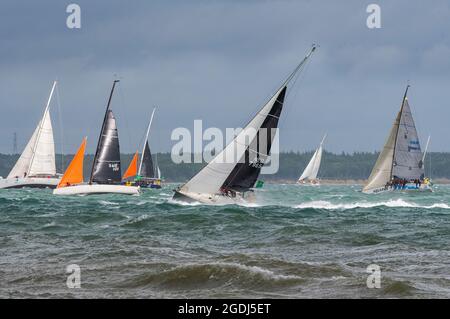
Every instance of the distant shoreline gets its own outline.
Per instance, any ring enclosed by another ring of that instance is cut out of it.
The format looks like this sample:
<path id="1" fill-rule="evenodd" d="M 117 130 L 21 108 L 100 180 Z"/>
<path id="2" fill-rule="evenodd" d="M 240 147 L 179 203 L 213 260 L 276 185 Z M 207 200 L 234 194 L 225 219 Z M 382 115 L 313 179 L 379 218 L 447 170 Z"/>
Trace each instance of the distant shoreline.
<path id="1" fill-rule="evenodd" d="M 320 184 L 325 185 L 364 185 L 366 182 L 366 180 L 358 179 L 320 179 Z M 276 179 L 272 180 L 266 180 L 265 183 L 270 184 L 294 184 L 298 181 L 297 180 L 285 179 Z M 444 178 L 436 178 L 431 181 L 435 184 L 450 184 L 450 179 Z"/>

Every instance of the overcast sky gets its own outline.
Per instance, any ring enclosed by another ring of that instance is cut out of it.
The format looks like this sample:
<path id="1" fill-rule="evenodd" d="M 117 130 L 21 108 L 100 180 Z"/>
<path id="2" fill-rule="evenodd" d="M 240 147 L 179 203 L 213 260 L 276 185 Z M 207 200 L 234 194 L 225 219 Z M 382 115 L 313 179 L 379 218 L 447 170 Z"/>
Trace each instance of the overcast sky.
<path id="1" fill-rule="evenodd" d="M 23 148 L 41 116 L 53 79 L 59 79 L 61 115 L 56 102 L 51 105 L 58 151 L 63 133 L 65 152 L 73 153 L 81 141 L 82 136 L 88 135 L 88 152 L 94 150 L 110 88 L 115 74 L 121 78 L 112 106 L 118 120 L 122 152 L 133 152 L 140 142 L 153 106 L 158 106 L 151 138 L 152 147 L 159 151 L 169 151 L 175 142 L 170 140 L 171 130 L 177 127 L 193 128 L 193 119 L 203 119 L 205 127 L 239 127 L 244 125 L 301 59 L 313 42 L 321 45 L 300 80 L 292 87 L 280 120 L 280 144 L 282 150 L 309 150 L 316 147 L 324 133 L 329 133 L 325 148 L 333 152 L 374 151 L 382 146 L 397 112 L 408 80 L 411 85 L 409 99 L 423 144 L 428 134 L 432 135 L 431 151 L 450 151 L 450 106 L 448 96 L 450 85 L 450 6 L 449 0 L 423 1 L 180 1 L 109 1 L 74 0 L 81 8 L 81 30 L 66 28 L 66 7 L 71 1 L 46 1 L 2 0 L 0 6 L 0 152 L 11 153 L 13 148 L 13 133 L 17 131 L 19 152 Z M 381 6 L 381 29 L 368 29 L 366 8 L 372 2 Z"/>

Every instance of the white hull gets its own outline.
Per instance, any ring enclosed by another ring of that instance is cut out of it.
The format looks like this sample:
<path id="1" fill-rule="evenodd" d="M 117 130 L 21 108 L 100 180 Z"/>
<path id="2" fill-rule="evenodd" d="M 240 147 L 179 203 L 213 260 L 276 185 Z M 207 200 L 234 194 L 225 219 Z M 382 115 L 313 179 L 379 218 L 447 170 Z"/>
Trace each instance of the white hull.
<path id="1" fill-rule="evenodd" d="M 81 184 L 83 185 L 78 185 L 59 188 L 56 188 L 53 192 L 54 195 L 81 195 L 104 194 L 113 194 L 136 195 L 140 195 L 140 187 L 121 185 L 96 184 L 88 185 L 90 184 Z"/>
<path id="2" fill-rule="evenodd" d="M 243 194 L 239 193 L 234 197 L 227 196 L 219 194 L 207 194 L 195 193 L 181 192 L 176 189 L 173 199 L 176 201 L 191 203 L 195 203 L 195 202 L 212 205 L 244 205 L 254 203 L 256 199 L 253 191 L 249 191 Z"/>
<path id="3" fill-rule="evenodd" d="M 56 187 L 60 181 L 60 178 L 53 178 L 32 177 L 28 178 L 14 178 L 0 179 L 0 189 L 28 188 L 56 188 Z"/>
<path id="4" fill-rule="evenodd" d="M 416 188 L 415 185 L 410 184 L 406 184 L 406 188 L 396 189 L 389 187 L 390 188 L 384 187 L 376 189 L 372 189 L 367 191 L 363 191 L 363 193 L 368 194 L 375 194 L 389 192 L 431 192 L 433 191 L 431 186 L 426 184 L 421 184 L 420 188 Z"/>

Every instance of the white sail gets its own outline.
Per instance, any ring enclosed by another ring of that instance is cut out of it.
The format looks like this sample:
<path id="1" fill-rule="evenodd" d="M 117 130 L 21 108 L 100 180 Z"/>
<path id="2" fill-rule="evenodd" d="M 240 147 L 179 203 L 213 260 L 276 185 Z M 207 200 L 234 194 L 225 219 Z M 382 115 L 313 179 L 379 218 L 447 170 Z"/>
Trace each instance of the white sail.
<path id="1" fill-rule="evenodd" d="M 321 143 L 320 144 L 318 149 L 316 150 L 307 166 L 303 172 L 299 179 L 299 181 L 308 180 L 312 181 L 317 179 L 317 176 L 320 168 L 323 149 L 323 143 L 325 139 L 326 136 L 324 136 Z"/>
<path id="2" fill-rule="evenodd" d="M 52 88 L 43 116 L 26 146 L 19 159 L 7 177 L 10 178 L 41 175 L 56 175 L 55 151 L 52 125 L 49 110 L 50 104 L 56 84 L 55 80 Z"/>
<path id="3" fill-rule="evenodd" d="M 363 191 L 368 193 L 380 188 L 382 188 L 390 181 L 392 172 L 392 167 L 394 154 L 395 142 L 399 124 L 401 114 L 399 112 L 383 148 L 381 152 L 363 189 Z"/>
<path id="4" fill-rule="evenodd" d="M 282 91 L 286 89 L 284 85 L 277 92 L 264 106 L 250 122 L 235 138 L 227 147 L 223 150 L 205 167 L 190 180 L 179 189 L 183 192 L 198 193 L 214 194 L 218 193 L 221 187 L 236 165 L 238 161 L 233 161 L 229 159 L 241 159 L 243 156 L 247 148 L 254 143 L 257 133 Z"/>
<path id="5" fill-rule="evenodd" d="M 14 178 L 18 177 L 22 178 L 28 173 L 31 160 L 33 153 L 33 148 L 36 142 L 36 138 L 40 127 L 40 123 L 39 123 L 23 151 L 21 155 L 7 177 L 8 178 Z"/>
<path id="6" fill-rule="evenodd" d="M 407 97 L 405 96 L 403 103 L 399 125 L 396 142 L 392 175 L 394 177 L 410 180 L 424 177 L 424 169 L 422 159 L 422 153 L 418 136 Z"/>
<path id="7" fill-rule="evenodd" d="M 42 120 L 40 131 L 37 138 L 35 145 L 34 152 L 30 166 L 28 176 L 47 175 L 56 175 L 55 153 L 55 149 L 52 125 L 49 111 L 48 109 Z"/>

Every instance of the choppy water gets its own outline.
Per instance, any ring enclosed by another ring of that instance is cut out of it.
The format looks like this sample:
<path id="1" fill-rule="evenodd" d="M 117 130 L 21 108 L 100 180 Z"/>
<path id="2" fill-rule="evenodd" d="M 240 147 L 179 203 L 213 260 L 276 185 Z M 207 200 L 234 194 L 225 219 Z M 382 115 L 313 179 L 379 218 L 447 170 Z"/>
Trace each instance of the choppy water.
<path id="1" fill-rule="evenodd" d="M 164 190 L 150 190 L 139 197 L 116 196 L 54 197 L 49 190 L 0 190 L 0 297 L 78 297 L 198 298 L 243 297 L 296 298 L 325 297 L 450 298 L 450 187 L 440 185 L 433 194 L 386 194 L 371 196 L 359 193 L 360 186 L 330 186 L 310 187 L 291 185 L 268 185 L 258 192 L 258 204 L 246 206 L 227 206 L 181 205 L 170 201 L 172 185 L 166 185 Z M 68 289 L 66 285 L 66 267 L 69 263 L 81 266 L 81 289 Z M 381 266 L 381 289 L 368 289 L 366 267 L 374 263 Z"/>

